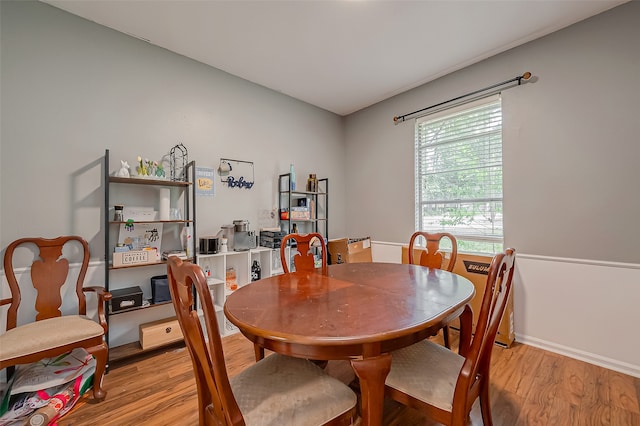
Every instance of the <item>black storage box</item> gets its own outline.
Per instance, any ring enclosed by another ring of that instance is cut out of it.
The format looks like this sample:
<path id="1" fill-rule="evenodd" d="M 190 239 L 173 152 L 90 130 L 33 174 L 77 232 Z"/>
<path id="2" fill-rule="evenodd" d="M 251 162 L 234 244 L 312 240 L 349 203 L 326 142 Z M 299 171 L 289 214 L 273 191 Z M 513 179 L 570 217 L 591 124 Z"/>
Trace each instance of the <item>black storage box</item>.
<path id="1" fill-rule="evenodd" d="M 143 293 L 139 285 L 134 287 L 131 287 L 113 290 L 109 290 L 112 295 L 111 306 L 111 312 L 117 312 L 133 308 L 142 306 L 143 297 Z"/>
<path id="2" fill-rule="evenodd" d="M 152 276 L 151 278 L 152 298 L 152 302 L 153 304 L 164 302 L 171 301 L 171 297 L 170 292 L 168 285 L 168 275 Z"/>

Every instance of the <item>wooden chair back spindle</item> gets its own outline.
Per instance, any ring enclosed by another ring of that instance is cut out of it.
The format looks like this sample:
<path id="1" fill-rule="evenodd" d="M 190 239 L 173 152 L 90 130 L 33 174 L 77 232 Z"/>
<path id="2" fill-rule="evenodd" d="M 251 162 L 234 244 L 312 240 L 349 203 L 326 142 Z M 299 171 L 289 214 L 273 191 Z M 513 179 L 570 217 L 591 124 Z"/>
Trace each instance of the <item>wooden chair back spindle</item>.
<path id="1" fill-rule="evenodd" d="M 446 270 L 450 272 L 453 271 L 457 257 L 457 240 L 451 233 L 429 233 L 421 231 L 416 231 L 411 237 L 409 244 L 408 256 L 410 265 L 416 263 L 427 267 Z M 443 238 L 449 238 L 453 247 L 447 264 L 443 266 L 443 262 L 444 258 L 443 254 L 440 250 L 440 243 Z M 416 239 L 421 236 L 426 240 L 426 248 L 421 252 L 420 257 L 416 262 L 414 259 L 414 246 Z"/>
<path id="2" fill-rule="evenodd" d="M 311 248 L 320 246 L 322 263 L 321 271 L 323 275 L 328 275 L 327 258 L 327 253 L 326 244 L 322 235 L 318 233 L 310 233 L 308 234 L 289 234 L 283 237 L 280 249 L 281 261 L 285 273 L 289 273 L 288 260 L 286 254 L 286 243 L 290 240 L 295 240 L 297 244 L 297 249 L 298 253 L 294 255 L 293 262 L 297 271 L 315 272 L 315 258 Z"/>

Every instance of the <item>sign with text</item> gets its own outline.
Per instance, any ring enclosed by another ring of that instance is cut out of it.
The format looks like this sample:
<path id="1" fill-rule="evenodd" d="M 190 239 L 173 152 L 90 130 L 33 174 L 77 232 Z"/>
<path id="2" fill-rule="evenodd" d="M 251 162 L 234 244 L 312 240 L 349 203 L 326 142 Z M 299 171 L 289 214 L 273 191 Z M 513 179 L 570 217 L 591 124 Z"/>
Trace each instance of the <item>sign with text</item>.
<path id="1" fill-rule="evenodd" d="M 215 194 L 214 184 L 215 170 L 211 168 L 196 167 L 195 174 L 196 196 L 200 196 L 213 197 Z"/>
<path id="2" fill-rule="evenodd" d="M 475 273 L 484 275 L 488 275 L 489 267 L 490 267 L 490 263 L 472 261 L 468 260 L 463 260 L 464 265 L 467 272 L 471 273 Z"/>
<path id="3" fill-rule="evenodd" d="M 223 183 L 226 183 L 229 188 L 247 189 L 251 189 L 254 184 L 254 162 L 221 158 L 218 170 Z"/>

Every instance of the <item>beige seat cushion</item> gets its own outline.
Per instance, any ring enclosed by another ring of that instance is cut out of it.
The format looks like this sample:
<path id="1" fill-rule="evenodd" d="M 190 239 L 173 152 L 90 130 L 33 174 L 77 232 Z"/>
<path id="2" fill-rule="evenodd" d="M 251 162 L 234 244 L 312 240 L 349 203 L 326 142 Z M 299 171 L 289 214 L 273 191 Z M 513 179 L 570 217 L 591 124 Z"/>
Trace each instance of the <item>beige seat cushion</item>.
<path id="1" fill-rule="evenodd" d="M 385 384 L 389 387 L 396 389 L 417 399 L 447 411 L 451 411 L 455 387 L 460 372 L 465 359 L 461 356 L 440 345 L 425 340 L 413 345 L 391 353 L 392 357 L 391 369 Z"/>
<path id="2" fill-rule="evenodd" d="M 73 315 L 68 315 L 34 322 L 22 325 L 8 331 L 0 336 L 0 360 L 5 360 L 73 343 L 104 334 L 104 329 L 96 322 L 83 316 Z"/>
<path id="3" fill-rule="evenodd" d="M 320 368 L 307 360 L 273 354 L 246 369 L 236 376 L 230 379 L 232 390 L 247 425 L 276 426 L 288 425 L 295 426 L 315 426 L 320 425 L 352 409 L 357 404 L 357 397 L 350 388 L 338 380 L 329 376 Z"/>

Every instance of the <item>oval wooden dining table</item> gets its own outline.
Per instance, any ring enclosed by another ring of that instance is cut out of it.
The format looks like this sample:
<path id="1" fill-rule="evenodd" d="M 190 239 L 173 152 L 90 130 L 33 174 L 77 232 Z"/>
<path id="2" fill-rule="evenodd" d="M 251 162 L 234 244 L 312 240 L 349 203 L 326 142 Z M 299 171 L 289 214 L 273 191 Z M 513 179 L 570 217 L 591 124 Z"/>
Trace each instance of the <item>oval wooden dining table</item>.
<path id="1" fill-rule="evenodd" d="M 359 380 L 362 397 L 361 413 L 364 425 L 381 425 L 383 416 L 384 383 L 391 364 L 391 351 L 413 344 L 432 335 L 455 318 L 461 317 L 461 341 L 470 341 L 471 313 L 468 303 L 476 293 L 473 284 L 464 277 L 448 272 L 416 265 L 385 263 L 347 263 L 329 266 L 327 275 L 311 272 L 294 272 L 262 279 L 240 288 L 227 298 L 224 308 L 225 316 L 253 343 L 280 354 L 316 360 L 349 359 Z"/>

